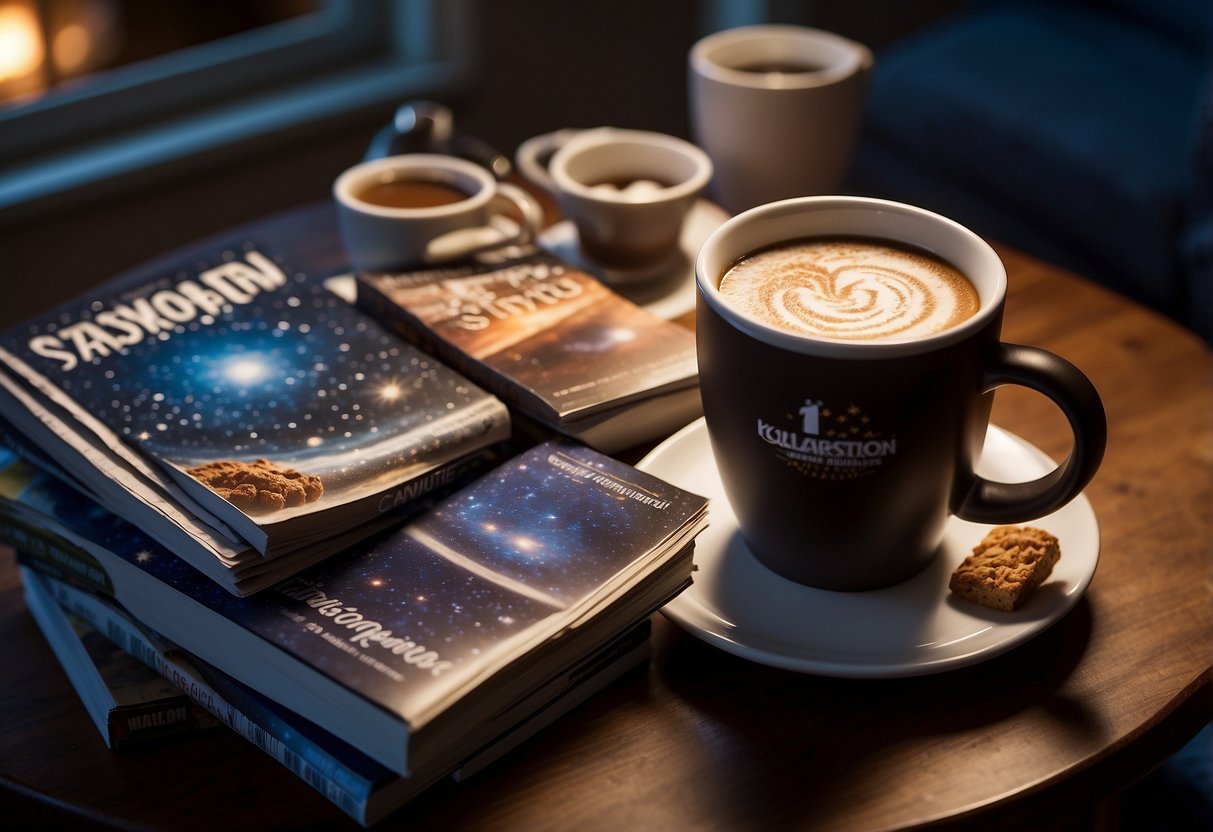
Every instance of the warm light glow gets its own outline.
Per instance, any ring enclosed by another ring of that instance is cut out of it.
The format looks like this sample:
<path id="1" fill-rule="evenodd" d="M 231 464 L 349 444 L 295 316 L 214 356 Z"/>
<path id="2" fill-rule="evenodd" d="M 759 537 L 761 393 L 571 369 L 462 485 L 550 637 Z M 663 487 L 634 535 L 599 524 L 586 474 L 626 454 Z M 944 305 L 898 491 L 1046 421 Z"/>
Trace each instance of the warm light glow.
<path id="1" fill-rule="evenodd" d="M 0 82 L 25 77 L 38 71 L 44 58 L 42 42 L 38 20 L 31 8 L 22 5 L 6 4 L 0 6 Z"/>
<path id="2" fill-rule="evenodd" d="M 93 43 L 91 34 L 84 26 L 78 23 L 73 23 L 65 26 L 55 33 L 52 44 L 52 53 L 57 69 L 63 74 L 69 74 L 81 67 L 86 61 L 92 51 Z"/>
<path id="3" fill-rule="evenodd" d="M 379 397 L 385 401 L 395 401 L 400 398 L 403 392 L 400 386 L 394 382 L 385 384 L 379 391 Z"/>

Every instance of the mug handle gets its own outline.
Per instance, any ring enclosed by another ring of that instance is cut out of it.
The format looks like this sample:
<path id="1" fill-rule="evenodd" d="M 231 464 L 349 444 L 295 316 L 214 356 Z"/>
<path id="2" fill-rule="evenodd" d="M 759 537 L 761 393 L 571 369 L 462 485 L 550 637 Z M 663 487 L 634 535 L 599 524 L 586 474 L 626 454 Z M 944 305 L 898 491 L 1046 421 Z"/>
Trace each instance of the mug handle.
<path id="1" fill-rule="evenodd" d="M 494 214 L 516 212 L 518 216 L 516 230 L 512 233 L 506 233 L 494 226 L 460 229 L 438 236 L 427 244 L 424 257 L 425 262 L 435 263 L 458 259 L 486 251 L 512 245 L 527 245 L 535 239 L 544 222 L 544 212 L 538 201 L 524 190 L 510 183 L 498 182 L 490 206 L 490 212 Z"/>
<path id="2" fill-rule="evenodd" d="M 1042 393 L 1059 406 L 1070 425 L 1075 443 L 1067 459 L 1050 473 L 1033 481 L 1014 483 L 995 482 L 976 476 L 968 493 L 955 514 L 962 519 L 983 524 L 997 524 L 1022 522 L 1052 513 L 1076 497 L 1089 482 L 1102 461 L 1107 439 L 1106 414 L 1101 400 L 1092 382 L 1072 364 L 1051 352 L 1031 346 L 999 343 L 987 364 L 983 377 L 983 392 L 989 392 L 1005 384 L 1017 384 Z"/>
<path id="3" fill-rule="evenodd" d="M 512 207 L 521 219 L 517 232 L 501 244 L 521 245 L 530 243 L 535 239 L 544 222 L 544 212 L 538 201 L 523 189 L 510 183 L 498 182 L 497 191 L 494 197 L 494 204 L 500 206 L 508 204 L 507 208 Z"/>

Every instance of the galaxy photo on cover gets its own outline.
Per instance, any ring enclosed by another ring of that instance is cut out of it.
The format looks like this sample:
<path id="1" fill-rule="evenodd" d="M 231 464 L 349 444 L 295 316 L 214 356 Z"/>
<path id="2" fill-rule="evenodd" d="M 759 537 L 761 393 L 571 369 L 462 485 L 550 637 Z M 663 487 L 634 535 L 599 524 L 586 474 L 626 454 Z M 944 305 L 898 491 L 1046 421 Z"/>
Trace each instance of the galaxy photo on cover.
<path id="1" fill-rule="evenodd" d="M 301 273 L 267 253 L 271 247 L 251 242 L 227 249 L 191 267 L 119 292 L 90 308 L 103 310 L 174 289 L 209 267 L 262 255 L 286 276 L 284 285 L 261 291 L 250 302 L 225 305 L 218 314 L 200 314 L 127 349 L 92 358 L 70 372 L 61 372 L 25 351 L 30 364 L 55 382 L 76 402 L 138 450 L 183 469 L 219 460 L 250 461 L 261 458 L 323 478 L 324 507 L 378 492 L 479 446 L 474 439 L 500 422 L 501 405 L 457 373 L 413 347 L 325 288 L 321 279 Z M 74 308 L 62 322 L 88 320 L 93 311 Z M 44 331 L 56 333 L 56 319 L 43 323 Z"/>
<path id="2" fill-rule="evenodd" d="M 496 645 L 558 612 L 561 605 L 488 579 L 409 538 L 403 531 L 355 546 L 277 587 L 248 598 L 236 598 L 130 523 L 109 512 L 60 481 L 40 473 L 18 498 L 20 503 L 58 521 L 65 529 L 100 550 L 127 562 L 169 587 L 383 704 L 401 712 L 420 697 L 430 702 Z M 283 595 L 284 591 L 294 593 L 318 591 L 344 608 L 358 608 L 366 619 L 430 649 L 454 665 L 454 671 L 438 678 L 371 646 L 357 649 L 399 674 L 385 674 L 322 638 L 309 622 L 351 640 L 357 633 L 333 624 L 305 602 Z M 170 628 L 175 603 L 166 598 L 143 623 L 179 641 Z M 183 641 L 184 648 L 196 651 L 199 647 Z M 408 681 L 409 690 L 400 690 L 400 681 Z"/>
<path id="3" fill-rule="evenodd" d="M 576 443 L 552 441 L 531 450 L 498 467 L 409 525 L 410 533 L 438 549 L 455 552 L 498 575 L 536 589 L 563 605 L 572 605 L 680 529 L 705 500 Z"/>
<path id="4" fill-rule="evenodd" d="M 436 677 L 403 663 L 390 665 L 410 682 L 402 687 L 388 675 L 369 673 L 359 656 L 338 649 L 318 650 L 313 632 L 286 617 L 259 620 L 255 627 L 262 635 L 401 713 L 416 712 L 441 699 L 496 656 L 508 656 L 517 640 L 559 629 L 562 614 L 657 548 L 704 505 L 704 500 L 575 443 L 551 440 L 520 454 L 384 539 L 359 548 L 359 555 L 330 559 L 265 594 L 292 598 L 287 609 L 344 637 L 350 633 L 332 626 L 297 598 L 318 593 L 379 622 L 450 663 L 450 669 Z M 653 502 L 640 502 L 635 496 L 653 497 Z M 376 655 L 373 646 L 360 651 Z"/>
<path id="5" fill-rule="evenodd" d="M 19 501 L 57 519 L 64 527 L 353 688 L 403 714 L 436 701 L 495 654 L 503 655 L 514 641 L 582 599 L 655 548 L 705 504 L 704 500 L 595 452 L 566 442 L 547 442 L 511 460 L 398 531 L 361 544 L 251 598 L 236 598 L 133 526 L 95 505 L 66 485 L 41 474 Z M 321 638 L 310 623 L 349 643 L 357 634 L 303 599 L 330 601 L 336 610 L 357 610 L 359 621 L 372 620 L 434 653 L 451 668 L 437 677 L 372 645 L 346 651 Z M 394 671 L 388 674 L 358 658 L 367 655 Z M 658 494 L 658 501 L 649 505 L 634 495 Z M 173 603 L 157 605 L 171 618 Z"/>

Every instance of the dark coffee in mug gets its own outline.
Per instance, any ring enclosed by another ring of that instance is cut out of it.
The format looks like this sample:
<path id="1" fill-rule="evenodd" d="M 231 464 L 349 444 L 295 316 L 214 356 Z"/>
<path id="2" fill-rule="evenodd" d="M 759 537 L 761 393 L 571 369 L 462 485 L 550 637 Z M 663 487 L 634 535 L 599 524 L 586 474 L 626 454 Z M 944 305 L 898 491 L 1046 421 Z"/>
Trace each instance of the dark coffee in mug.
<path id="1" fill-rule="evenodd" d="M 742 72 L 761 74 L 777 73 L 796 74 L 816 72 L 826 68 L 825 64 L 819 64 L 789 59 L 785 60 L 777 60 L 769 59 L 739 65 L 732 68 Z"/>
<path id="2" fill-rule="evenodd" d="M 864 238 L 824 237 L 798 240 L 754 252 L 732 265 L 720 280 L 719 291 L 728 304 L 765 324 L 793 334 L 847 341 L 865 341 L 922 337 L 948 330 L 973 316 L 981 306 L 977 290 L 961 271 L 930 252 L 891 241 Z"/>
<path id="3" fill-rule="evenodd" d="M 471 195 L 453 185 L 443 182 L 421 179 L 393 179 L 374 182 L 355 192 L 355 196 L 361 200 L 374 205 L 391 208 L 429 208 L 458 203 L 468 199 Z"/>

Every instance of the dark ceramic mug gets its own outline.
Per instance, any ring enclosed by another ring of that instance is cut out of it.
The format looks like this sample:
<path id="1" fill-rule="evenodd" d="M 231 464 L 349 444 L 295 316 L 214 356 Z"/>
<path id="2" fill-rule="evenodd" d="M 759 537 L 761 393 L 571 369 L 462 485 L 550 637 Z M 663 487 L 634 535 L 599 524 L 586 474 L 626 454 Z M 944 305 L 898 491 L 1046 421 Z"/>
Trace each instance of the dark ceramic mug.
<path id="1" fill-rule="evenodd" d="M 951 515 L 979 523 L 1022 523 L 1051 513 L 1078 495 L 1098 469 L 1106 442 L 1106 419 L 1101 401 L 1091 382 L 1069 362 L 1047 351 L 999 340 L 1008 278 L 1000 258 L 980 237 L 949 219 L 909 205 L 857 197 L 806 197 L 759 206 L 730 219 L 706 240 L 696 261 L 699 374 L 707 428 L 725 491 L 749 548 L 762 563 L 792 581 L 828 590 L 868 590 L 906 580 L 932 561 Z M 954 327 L 924 338 L 876 341 L 841 341 L 789 334 L 732 307 L 719 290 L 720 278 L 740 257 L 780 243 L 810 237 L 864 237 L 922 248 L 953 265 L 972 282 L 981 300 L 975 314 Z M 974 473 L 989 421 L 994 389 L 1004 384 L 1020 384 L 1050 397 L 1066 415 L 1074 435 L 1073 451 L 1063 463 L 1041 479 L 1018 483 L 991 482 Z M 824 420 L 848 411 L 864 418 L 865 435 L 846 443 L 824 439 Z"/>

